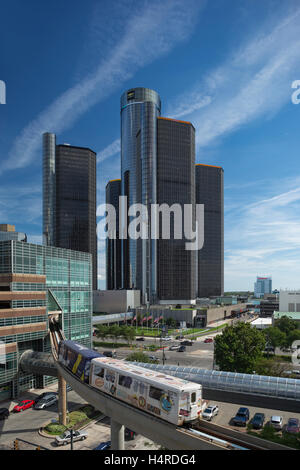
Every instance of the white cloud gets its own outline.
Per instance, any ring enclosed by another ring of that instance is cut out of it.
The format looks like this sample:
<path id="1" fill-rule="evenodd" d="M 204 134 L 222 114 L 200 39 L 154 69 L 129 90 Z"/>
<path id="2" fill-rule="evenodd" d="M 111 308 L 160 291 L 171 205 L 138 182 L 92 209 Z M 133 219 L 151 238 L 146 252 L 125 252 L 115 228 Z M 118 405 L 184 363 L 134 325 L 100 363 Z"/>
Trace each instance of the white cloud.
<path id="1" fill-rule="evenodd" d="M 123 83 L 134 75 L 137 70 L 169 52 L 176 44 L 187 39 L 193 30 L 199 10 L 204 1 L 188 0 L 184 3 L 179 0 L 167 0 L 163 2 L 156 0 L 144 1 L 129 12 L 124 34 L 122 29 L 119 41 L 109 53 L 106 60 L 102 60 L 94 73 L 86 77 L 76 85 L 64 92 L 35 119 L 25 127 L 15 141 L 7 159 L 0 165 L 0 174 L 6 170 L 25 167 L 35 158 L 41 148 L 41 136 L 43 132 L 48 131 L 59 133 L 66 129 L 94 104 L 108 98 L 111 93 L 119 88 Z M 119 2 L 119 8 L 124 8 L 123 2 Z M 100 17 L 98 21 L 104 21 Z"/>
<path id="2" fill-rule="evenodd" d="M 294 216 L 300 212 L 300 193 L 299 178 L 295 178 L 294 183 L 289 179 L 283 180 L 281 185 L 284 191 L 268 198 L 245 205 L 240 205 L 240 210 L 235 212 L 234 222 L 230 213 L 225 218 L 225 285 L 225 289 L 230 290 L 235 287 L 237 289 L 253 289 L 253 285 L 256 275 L 263 273 L 272 273 L 274 287 L 288 287 L 295 288 L 299 287 L 300 265 L 300 222 L 298 216 Z M 277 188 L 276 181 L 271 184 L 273 191 Z"/>
<path id="3" fill-rule="evenodd" d="M 97 161 L 98 163 L 102 162 L 108 158 L 109 158 L 116 155 L 116 154 L 120 152 L 120 139 L 117 139 L 110 144 L 104 149 L 103 150 L 98 152 L 97 155 Z"/>
<path id="4" fill-rule="evenodd" d="M 243 125 L 263 116 L 270 116 L 291 100 L 291 83 L 298 75 L 300 64 L 300 47 L 299 26 L 300 8 L 275 23 L 265 24 L 263 29 L 269 33 L 257 33 L 221 66 L 205 75 L 200 82 L 196 84 L 190 92 L 174 99 L 168 106 L 168 113 L 171 117 L 186 116 L 192 121 L 196 129 L 196 140 L 199 148 L 216 143 L 216 139 L 235 131 Z"/>

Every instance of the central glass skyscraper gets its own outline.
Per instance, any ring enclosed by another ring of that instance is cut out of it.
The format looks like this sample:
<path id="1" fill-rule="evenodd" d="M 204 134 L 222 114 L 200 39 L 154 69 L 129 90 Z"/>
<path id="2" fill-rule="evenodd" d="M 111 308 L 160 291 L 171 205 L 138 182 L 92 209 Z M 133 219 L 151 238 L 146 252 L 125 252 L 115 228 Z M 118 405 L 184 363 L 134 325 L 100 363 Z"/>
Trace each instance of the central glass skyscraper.
<path id="1" fill-rule="evenodd" d="M 145 205 L 150 215 L 150 205 L 157 202 L 157 119 L 160 115 L 161 109 L 161 101 L 158 93 L 153 90 L 145 88 L 135 88 L 127 91 L 121 96 L 121 177 L 122 183 L 121 194 L 127 197 L 127 203 L 128 207 L 138 203 Z M 122 287 L 129 289 L 133 288 L 141 290 L 144 302 L 156 300 L 157 284 L 157 268 L 156 241 L 149 238 L 145 240 L 135 240 L 131 239 L 123 240 L 122 247 Z M 128 216 L 128 220 L 122 222 L 129 224 L 131 220 Z"/>

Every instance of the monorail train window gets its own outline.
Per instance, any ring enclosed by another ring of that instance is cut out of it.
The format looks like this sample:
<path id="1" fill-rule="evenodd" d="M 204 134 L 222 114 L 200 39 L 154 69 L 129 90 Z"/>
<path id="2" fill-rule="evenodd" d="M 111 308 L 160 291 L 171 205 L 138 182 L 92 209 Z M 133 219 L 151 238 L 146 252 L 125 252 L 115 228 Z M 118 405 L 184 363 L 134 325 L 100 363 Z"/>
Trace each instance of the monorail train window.
<path id="1" fill-rule="evenodd" d="M 128 388 L 130 388 L 132 383 L 132 378 L 128 376 L 119 375 L 119 382 L 118 380 L 119 385 Z"/>
<path id="2" fill-rule="evenodd" d="M 150 385 L 149 396 L 149 397 L 159 401 L 161 397 L 164 392 L 164 391 L 158 388 L 151 386 Z"/>
<path id="3" fill-rule="evenodd" d="M 191 395 L 191 401 L 193 404 L 196 400 L 196 392 L 193 392 Z"/>
<path id="4" fill-rule="evenodd" d="M 104 377 L 104 370 L 101 366 L 101 368 L 98 366 L 94 366 L 94 375 L 102 378 Z"/>

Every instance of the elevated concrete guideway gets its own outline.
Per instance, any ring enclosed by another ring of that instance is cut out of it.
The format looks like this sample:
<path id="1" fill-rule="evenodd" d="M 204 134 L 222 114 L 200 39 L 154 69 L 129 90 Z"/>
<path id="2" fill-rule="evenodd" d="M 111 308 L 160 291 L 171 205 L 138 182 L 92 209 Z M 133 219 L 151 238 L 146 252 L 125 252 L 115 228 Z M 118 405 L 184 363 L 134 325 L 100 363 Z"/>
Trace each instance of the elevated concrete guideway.
<path id="1" fill-rule="evenodd" d="M 24 370 L 28 371 L 33 370 L 51 375 L 58 376 L 59 382 L 59 423 L 66 425 L 66 383 L 70 384 L 75 391 L 89 403 L 111 419 L 111 450 L 124 450 L 124 424 L 136 432 L 171 450 L 220 450 L 237 448 L 259 450 L 269 449 L 270 447 L 265 446 L 261 439 L 251 436 L 251 440 L 247 435 L 237 437 L 229 434 L 221 429 L 201 429 L 202 422 L 198 423 L 198 429 L 188 429 L 174 425 L 162 420 L 96 389 L 83 382 L 58 362 L 58 344 L 65 338 L 58 322 L 53 318 L 49 324 L 53 358 L 50 360 L 49 355 L 27 351 L 22 357 Z M 201 370 L 185 368 L 180 371 L 176 368 L 169 372 L 170 366 L 164 366 L 162 371 L 187 379 L 187 375 L 193 382 L 200 382 Z M 155 368 L 162 366 L 143 364 L 139 364 L 144 367 Z M 271 449 L 278 449 L 278 444 L 270 443 Z M 53 368 L 53 359 L 55 366 Z"/>
<path id="2" fill-rule="evenodd" d="M 57 364 L 58 372 L 76 392 L 89 403 L 99 410 L 113 421 L 112 426 L 112 430 L 121 435 L 120 428 L 121 424 L 126 422 L 126 426 L 136 432 L 160 444 L 170 450 L 224 450 L 225 447 L 194 435 L 183 428 L 178 427 L 147 414 L 142 411 L 116 399 L 83 383 L 79 380 L 70 372 L 58 363 Z M 116 439 L 117 447 L 113 441 L 112 445 L 113 451 L 117 448 L 123 447 L 122 443 Z"/>

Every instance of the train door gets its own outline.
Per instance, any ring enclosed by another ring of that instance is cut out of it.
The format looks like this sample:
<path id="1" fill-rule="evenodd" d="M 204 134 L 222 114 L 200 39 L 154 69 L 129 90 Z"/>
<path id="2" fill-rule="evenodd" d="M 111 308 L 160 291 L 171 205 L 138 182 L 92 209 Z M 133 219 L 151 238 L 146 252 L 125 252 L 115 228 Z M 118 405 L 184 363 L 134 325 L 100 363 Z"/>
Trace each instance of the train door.
<path id="1" fill-rule="evenodd" d="M 190 419 L 193 420 L 199 418 L 201 411 L 201 391 L 197 390 L 192 390 L 189 395 L 190 413 Z"/>

